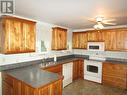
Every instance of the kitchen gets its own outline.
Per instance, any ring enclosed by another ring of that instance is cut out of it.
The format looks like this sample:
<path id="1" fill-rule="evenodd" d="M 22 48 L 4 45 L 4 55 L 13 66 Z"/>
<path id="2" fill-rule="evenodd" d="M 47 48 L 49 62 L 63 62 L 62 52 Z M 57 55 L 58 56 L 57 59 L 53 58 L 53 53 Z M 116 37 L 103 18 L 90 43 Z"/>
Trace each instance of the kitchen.
<path id="1" fill-rule="evenodd" d="M 0 51 L 1 49 L 0 60 L 0 69 L 2 74 L 0 80 L 1 78 L 1 95 L 45 95 L 62 95 L 66 95 L 70 94 L 75 95 L 88 95 L 88 94 L 92 95 L 95 93 L 98 95 L 106 94 L 119 95 L 127 95 L 126 87 L 127 89 L 127 73 L 126 75 L 127 67 L 127 52 L 126 54 L 127 46 L 127 28 L 126 24 L 122 25 L 110 26 L 104 27 L 104 29 L 84 28 L 85 29 L 75 27 L 75 29 L 69 28 L 68 29 L 66 25 L 45 23 L 45 22 L 39 20 L 35 20 L 35 17 L 31 17 L 19 15 L 7 15 L 9 14 L 1 16 L 0 31 L 1 29 Z M 87 89 L 93 89 L 90 85 L 94 85 L 93 87 L 101 88 L 102 91 L 107 86 L 107 92 L 100 91 L 96 92 L 96 89 L 87 91 Z M 83 87 L 80 89 L 74 89 L 77 87 Z M 16 0 L 15 4 L 20 5 Z M 23 5 L 24 3 L 19 2 Z M 76 91 L 75 93 L 72 91 Z M 27 14 L 26 12 L 23 13 Z M 92 27 L 93 25 L 89 26 Z M 84 92 L 80 91 L 83 90 Z"/>

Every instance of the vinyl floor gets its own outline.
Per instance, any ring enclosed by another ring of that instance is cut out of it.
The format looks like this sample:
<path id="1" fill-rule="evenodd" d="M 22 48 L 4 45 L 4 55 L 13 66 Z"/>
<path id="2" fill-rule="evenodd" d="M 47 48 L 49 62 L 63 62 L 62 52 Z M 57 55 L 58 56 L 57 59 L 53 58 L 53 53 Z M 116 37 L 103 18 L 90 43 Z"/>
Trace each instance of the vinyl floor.
<path id="1" fill-rule="evenodd" d="M 79 80 L 74 81 L 74 82 L 67 86 L 63 89 L 63 95 L 127 95 L 127 90 L 125 90 L 117 88 L 106 86 L 96 83 L 84 80 L 79 79 Z"/>

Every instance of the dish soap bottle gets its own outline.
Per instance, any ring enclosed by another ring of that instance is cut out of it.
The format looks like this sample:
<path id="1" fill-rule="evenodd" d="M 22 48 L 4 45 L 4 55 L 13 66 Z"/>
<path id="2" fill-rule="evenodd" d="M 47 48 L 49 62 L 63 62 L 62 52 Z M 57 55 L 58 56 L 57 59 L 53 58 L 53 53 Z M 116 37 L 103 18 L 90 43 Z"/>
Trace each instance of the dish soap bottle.
<path id="1" fill-rule="evenodd" d="M 54 62 L 58 61 L 57 60 L 57 56 L 55 54 L 54 56 Z"/>

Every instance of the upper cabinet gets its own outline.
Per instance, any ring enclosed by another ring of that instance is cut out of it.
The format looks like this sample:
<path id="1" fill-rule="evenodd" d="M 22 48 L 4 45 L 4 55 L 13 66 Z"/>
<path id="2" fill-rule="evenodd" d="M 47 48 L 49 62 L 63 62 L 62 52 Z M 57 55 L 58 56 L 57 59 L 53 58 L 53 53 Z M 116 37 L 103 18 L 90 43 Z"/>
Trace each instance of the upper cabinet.
<path id="1" fill-rule="evenodd" d="M 127 50 L 127 28 L 125 29 L 119 29 L 116 33 L 116 39 L 117 37 L 116 42 L 116 46 L 118 50 Z"/>
<path id="2" fill-rule="evenodd" d="M 87 47 L 87 33 L 83 32 L 74 32 L 73 35 L 72 42 L 73 40 L 72 45 L 73 49 L 79 48 L 80 49 L 86 49 Z"/>
<path id="3" fill-rule="evenodd" d="M 105 36 L 104 35 L 105 39 L 104 37 L 105 41 L 105 50 L 114 51 L 126 51 L 127 49 L 127 29 L 123 29 L 125 28 L 121 29 L 123 28 L 119 29 L 114 29 L 104 30 L 103 33 Z"/>
<path id="4" fill-rule="evenodd" d="M 34 52 L 35 50 L 35 27 L 36 23 L 31 21 L 26 20 L 14 17 L 7 16 L 3 16 L 1 19 L 1 29 L 0 33 L 1 31 L 0 39 L 1 37 L 0 43 L 1 53 L 7 54 L 20 53 Z"/>
<path id="5" fill-rule="evenodd" d="M 116 35 L 116 31 L 114 30 L 104 30 L 103 33 L 105 36 L 104 35 L 105 43 L 105 50 L 112 51 L 112 50 L 116 50 L 117 49 L 116 44 L 116 39 L 117 39 Z"/>
<path id="6" fill-rule="evenodd" d="M 98 30 L 92 30 L 94 31 L 89 31 L 87 32 L 88 36 L 88 42 L 103 42 L 104 40 L 104 36 L 101 30 L 97 31 Z"/>
<path id="7" fill-rule="evenodd" d="M 73 32 L 73 38 L 72 45 L 74 49 L 87 49 L 87 42 L 104 42 L 105 44 L 105 50 L 108 51 L 126 51 L 127 49 L 127 28 L 121 28 L 117 29 L 113 29 L 99 30 L 100 31 L 96 30 L 89 31 L 83 32 Z"/>
<path id="8" fill-rule="evenodd" d="M 65 29 L 58 27 L 54 27 L 52 33 L 52 48 L 51 46 L 52 50 L 66 50 L 67 48 L 67 29 Z"/>

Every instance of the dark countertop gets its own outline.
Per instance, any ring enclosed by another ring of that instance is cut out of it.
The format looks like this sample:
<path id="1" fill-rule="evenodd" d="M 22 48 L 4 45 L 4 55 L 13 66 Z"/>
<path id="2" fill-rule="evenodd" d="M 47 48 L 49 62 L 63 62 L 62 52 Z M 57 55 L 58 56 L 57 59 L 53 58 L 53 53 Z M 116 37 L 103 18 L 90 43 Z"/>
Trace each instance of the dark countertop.
<path id="1" fill-rule="evenodd" d="M 36 62 L 35 62 L 34 61 L 30 63 L 33 65 L 17 68 L 8 70 L 4 71 L 4 72 L 17 79 L 25 83 L 34 88 L 39 88 L 44 86 L 59 79 L 63 77 L 64 76 L 59 75 L 55 73 L 49 72 L 42 69 L 44 67 L 40 67 L 42 66 L 40 65 L 45 63 L 39 63 L 41 61 L 38 61 L 38 63 Z M 65 59 L 64 57 L 64 60 L 59 60 L 56 62 L 52 62 L 52 64 L 48 66 L 53 66 L 55 65 L 62 64 L 74 61 L 74 60 L 78 60 L 80 58 L 71 58 Z M 29 64 L 29 62 L 26 62 L 26 64 Z M 35 64 L 33 63 L 37 63 Z"/>
<path id="2" fill-rule="evenodd" d="M 40 63 L 43 61 L 41 60 L 35 60 L 37 61 L 33 61 L 25 62 L 17 63 L 6 65 L 4 65 L 0 66 L 0 71 L 12 69 L 23 67 L 28 66 L 35 64 Z M 74 55 L 70 55 L 59 57 L 57 58 L 57 62 L 55 63 L 63 63 L 64 61 L 64 64 L 67 60 L 67 62 L 73 60 L 77 58 L 82 58 L 88 60 L 90 60 L 88 55 L 80 55 L 76 54 Z M 114 63 L 127 64 L 127 59 L 113 58 L 106 58 L 106 60 L 105 61 L 101 61 L 101 62 L 110 62 Z M 45 61 L 47 62 L 53 62 L 53 58 L 50 58 Z M 101 60 L 93 60 L 95 61 L 99 61 L 100 63 L 100 61 Z"/>
<path id="3" fill-rule="evenodd" d="M 6 67 L 7 69 L 11 69 L 9 70 L 3 71 L 15 78 L 24 82 L 34 88 L 38 88 L 48 84 L 61 78 L 61 76 L 55 73 L 47 72 L 49 71 L 42 70 L 43 66 L 42 68 L 42 64 L 44 64 L 45 64 L 45 62 L 43 63 L 42 62 L 41 60 L 37 60 L 39 61 L 23 62 L 23 64 L 31 64 L 28 66 L 25 65 L 20 67 L 21 66 L 17 66 L 18 64 L 16 66 L 13 66 L 13 68 Z M 47 66 L 52 66 L 60 64 L 62 64 L 74 61 L 74 60 L 78 60 L 78 59 L 82 58 L 86 60 L 90 60 L 89 57 L 90 56 L 84 55 L 69 55 L 67 56 L 59 57 L 57 61 L 58 62 L 53 62 L 53 59 L 50 59 L 46 60 L 46 62 L 52 62 L 53 63 Z M 109 62 L 116 63 L 127 64 L 127 59 L 122 59 L 110 58 L 106 58 L 106 60 L 105 61 L 100 61 L 102 62 Z M 101 60 L 93 60 L 95 61 L 99 61 Z M 15 67 L 15 70 L 14 68 Z"/>
<path id="4" fill-rule="evenodd" d="M 39 65 L 37 64 L 38 65 L 33 65 L 25 67 L 14 69 L 6 71 L 4 72 L 15 78 L 21 81 L 34 88 L 39 88 L 44 86 L 57 80 L 63 77 L 59 75 L 58 74 L 49 72 L 41 69 Z"/>

